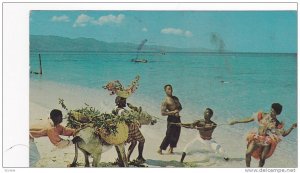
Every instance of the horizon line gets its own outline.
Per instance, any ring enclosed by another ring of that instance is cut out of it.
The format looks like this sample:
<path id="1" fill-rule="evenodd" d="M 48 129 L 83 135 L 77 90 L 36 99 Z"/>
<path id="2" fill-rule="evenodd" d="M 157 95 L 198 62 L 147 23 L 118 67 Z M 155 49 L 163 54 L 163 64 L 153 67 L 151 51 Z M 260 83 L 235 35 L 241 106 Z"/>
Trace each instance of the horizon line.
<path id="1" fill-rule="evenodd" d="M 52 52 L 50 53 L 56 52 L 61 53 L 59 52 L 74 53 L 79 53 L 83 52 L 94 53 L 100 53 L 98 54 L 105 53 L 126 53 L 130 54 L 143 53 L 160 53 L 158 54 L 167 53 L 190 53 L 209 54 L 299 54 L 296 52 L 242 52 L 224 51 L 223 52 L 217 51 L 166 51 L 162 52 L 156 51 L 119 51 L 71 51 L 53 50 L 30 50 L 30 53 L 36 53 L 41 52 L 39 53 L 46 52 Z"/>

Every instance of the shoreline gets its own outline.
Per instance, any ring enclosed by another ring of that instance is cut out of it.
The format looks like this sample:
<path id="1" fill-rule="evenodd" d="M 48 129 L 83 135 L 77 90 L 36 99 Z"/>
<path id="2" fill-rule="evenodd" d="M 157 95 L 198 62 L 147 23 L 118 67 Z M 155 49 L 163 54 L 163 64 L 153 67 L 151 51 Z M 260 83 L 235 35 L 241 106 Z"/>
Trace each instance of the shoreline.
<path id="1" fill-rule="evenodd" d="M 29 100 L 30 114 L 30 124 L 38 122 L 42 119 L 47 118 L 49 113 L 53 108 L 57 108 L 65 112 L 58 103 L 58 98 L 64 99 L 66 106 L 70 109 L 74 109 L 82 107 L 86 103 L 104 112 L 110 112 L 114 107 L 114 100 L 115 96 L 110 96 L 108 92 L 104 90 L 94 89 L 77 86 L 57 83 L 50 81 L 34 81 L 30 80 L 30 96 Z M 149 98 L 144 99 L 133 97 L 129 102 L 141 107 L 150 114 L 159 117 L 158 123 L 153 126 L 142 126 L 141 130 L 146 140 L 144 150 L 144 157 L 147 161 L 148 167 L 183 167 L 179 162 L 182 151 L 186 144 L 196 136 L 198 132 L 194 130 L 182 128 L 180 137 L 177 148 L 175 148 L 175 154 L 171 155 L 166 154 L 160 155 L 156 152 L 165 134 L 166 128 L 166 117 L 159 116 L 159 104 L 149 100 Z M 204 151 L 186 156 L 185 162 L 189 162 L 198 167 L 245 168 L 244 154 L 246 145 L 245 139 L 243 135 L 250 129 L 240 131 L 240 128 L 225 126 L 220 127 L 215 130 L 213 137 L 227 152 L 231 160 L 227 162 L 211 153 Z M 63 149 L 54 149 L 54 147 L 49 141 L 47 137 L 42 137 L 35 140 L 42 159 L 38 162 L 37 167 L 67 167 L 68 163 L 72 162 L 74 155 L 74 150 L 73 146 Z M 277 148 L 272 157 L 266 160 L 265 167 L 297 167 L 297 143 L 293 144 L 284 139 Z M 117 157 L 116 151 L 112 149 L 102 154 L 101 162 L 114 162 Z M 78 163 L 84 163 L 83 153 L 79 152 Z M 137 157 L 137 146 L 132 154 L 131 161 Z M 252 159 L 251 167 L 257 167 L 258 163 L 255 159 Z M 182 117 L 182 122 L 186 121 L 186 117 Z M 63 125 L 67 122 L 64 119 Z M 128 144 L 125 147 L 127 151 Z M 251 126 L 255 127 L 256 125 Z"/>

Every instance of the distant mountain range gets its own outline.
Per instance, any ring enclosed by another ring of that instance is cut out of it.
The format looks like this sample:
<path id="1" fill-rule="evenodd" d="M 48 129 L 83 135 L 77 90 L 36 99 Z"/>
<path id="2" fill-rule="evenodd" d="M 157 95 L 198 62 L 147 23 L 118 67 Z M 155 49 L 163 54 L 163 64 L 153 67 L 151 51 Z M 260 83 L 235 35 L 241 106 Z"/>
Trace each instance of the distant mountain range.
<path id="1" fill-rule="evenodd" d="M 106 42 L 97 40 L 92 38 L 77 38 L 73 39 L 65 37 L 55 36 L 34 35 L 30 35 L 30 51 L 40 52 L 47 51 L 72 51 L 79 52 L 83 51 L 96 52 L 136 52 L 139 45 L 137 44 L 121 42 L 111 43 Z M 168 52 L 213 52 L 215 51 L 203 48 L 180 48 L 164 46 L 156 45 L 150 45 L 146 44 L 140 52 L 161 52 L 159 53 Z"/>

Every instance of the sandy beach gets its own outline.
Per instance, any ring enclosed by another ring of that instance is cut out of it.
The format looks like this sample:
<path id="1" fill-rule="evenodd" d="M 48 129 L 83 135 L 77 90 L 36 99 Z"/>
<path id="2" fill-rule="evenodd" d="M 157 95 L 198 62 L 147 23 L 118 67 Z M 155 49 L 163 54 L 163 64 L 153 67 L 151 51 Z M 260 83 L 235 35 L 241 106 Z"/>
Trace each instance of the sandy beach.
<path id="1" fill-rule="evenodd" d="M 182 128 L 178 145 L 173 155 L 167 154 L 165 150 L 163 156 L 157 153 L 158 148 L 165 134 L 166 128 L 166 117 L 160 116 L 160 103 L 155 103 L 150 100 L 144 99 L 138 97 L 132 96 L 128 102 L 132 103 L 135 105 L 142 106 L 144 110 L 151 114 L 159 117 L 158 123 L 153 126 L 142 126 L 141 130 L 146 140 L 144 150 L 144 157 L 146 161 L 145 165 L 149 167 L 206 167 L 241 168 L 245 167 L 245 163 L 244 156 L 246 147 L 245 134 L 249 129 L 238 130 L 230 126 L 221 126 L 215 130 L 213 137 L 226 151 L 230 158 L 227 162 L 222 158 L 210 152 L 201 145 L 201 152 L 186 155 L 185 164 L 180 164 L 180 160 L 183 149 L 187 143 L 195 137 L 198 133 L 198 131 Z M 108 92 L 99 87 L 99 89 L 93 89 L 56 83 L 47 81 L 30 81 L 30 124 L 40 123 L 43 119 L 47 119 L 52 108 L 62 109 L 58 102 L 58 98 L 63 98 L 68 108 L 71 109 L 81 108 L 86 103 L 103 112 L 110 112 L 114 107 L 114 100 L 115 96 L 110 96 Z M 35 138 L 36 145 L 42 158 L 37 162 L 36 167 L 65 167 L 73 161 L 74 155 L 74 146 L 62 149 L 58 149 L 53 146 L 47 137 Z M 297 146 L 289 141 L 289 137 L 286 137 L 278 146 L 272 157 L 266 160 L 265 167 L 297 167 Z M 114 148 L 101 155 L 101 162 L 114 162 L 117 157 L 117 154 Z M 84 166 L 84 156 L 80 151 L 78 161 L 80 167 Z M 136 147 L 130 159 L 136 159 L 138 151 Z M 252 159 L 251 167 L 257 167 L 259 161 Z M 186 122 L 183 111 L 182 115 L 182 122 Z M 67 123 L 64 119 L 63 126 Z M 66 115 L 66 110 L 62 112 Z M 253 128 L 257 125 L 253 123 Z M 126 150 L 130 146 L 126 145 Z M 90 162 L 93 160 L 90 157 Z"/>

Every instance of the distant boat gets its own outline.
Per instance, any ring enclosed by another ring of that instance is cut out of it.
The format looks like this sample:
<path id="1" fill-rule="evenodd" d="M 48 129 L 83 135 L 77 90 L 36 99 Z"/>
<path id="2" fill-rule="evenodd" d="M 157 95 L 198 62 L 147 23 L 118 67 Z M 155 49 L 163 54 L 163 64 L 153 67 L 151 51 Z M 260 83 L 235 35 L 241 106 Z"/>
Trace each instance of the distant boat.
<path id="1" fill-rule="evenodd" d="M 166 52 L 163 51 L 159 53 L 162 55 L 166 55 Z"/>
<path id="2" fill-rule="evenodd" d="M 149 61 L 145 59 L 132 59 L 131 62 L 142 63 L 147 63 Z"/>
<path id="3" fill-rule="evenodd" d="M 146 63 L 149 61 L 146 59 L 140 59 L 138 58 L 141 50 L 146 42 L 149 40 L 145 39 L 140 43 L 140 44 L 137 49 L 137 54 L 135 59 L 131 59 L 131 62 L 140 63 Z"/>

